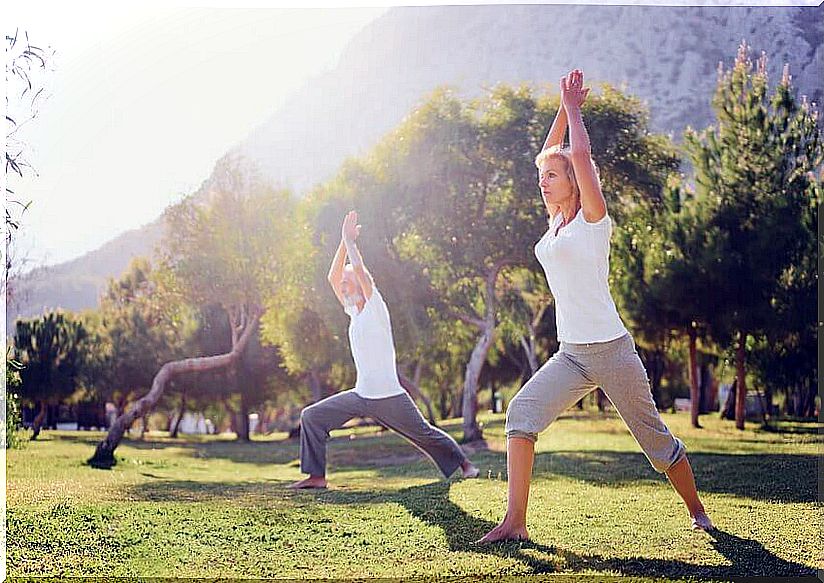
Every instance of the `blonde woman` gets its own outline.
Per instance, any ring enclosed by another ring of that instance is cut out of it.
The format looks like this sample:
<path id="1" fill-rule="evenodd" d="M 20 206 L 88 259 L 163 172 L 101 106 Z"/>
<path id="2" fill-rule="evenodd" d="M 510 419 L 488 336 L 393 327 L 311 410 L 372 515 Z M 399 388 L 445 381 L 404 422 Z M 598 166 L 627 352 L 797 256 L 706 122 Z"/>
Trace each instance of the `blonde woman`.
<path id="1" fill-rule="evenodd" d="M 581 107 L 590 89 L 583 87 L 583 73 L 576 69 L 561 79 L 561 107 L 551 127 L 543 148 L 536 159 L 541 194 L 549 215 L 549 229 L 535 246 L 535 253 L 544 270 L 555 301 L 559 349 L 523 387 L 509 405 L 506 420 L 508 480 L 508 508 L 503 521 L 477 542 L 484 543 L 510 539 L 528 540 L 526 524 L 527 504 L 537 436 L 565 410 L 596 387 L 602 388 L 631 432 L 655 470 L 665 474 L 687 506 L 693 528 L 707 530 L 714 528 L 697 494 L 693 473 L 682 441 L 674 437 L 660 418 L 651 394 L 648 378 L 631 336 L 621 321 L 608 287 L 610 237 L 612 224 L 601 189 L 597 168 L 592 160 L 589 139 L 581 116 Z M 569 149 L 561 148 L 568 124 L 570 133 Z"/>

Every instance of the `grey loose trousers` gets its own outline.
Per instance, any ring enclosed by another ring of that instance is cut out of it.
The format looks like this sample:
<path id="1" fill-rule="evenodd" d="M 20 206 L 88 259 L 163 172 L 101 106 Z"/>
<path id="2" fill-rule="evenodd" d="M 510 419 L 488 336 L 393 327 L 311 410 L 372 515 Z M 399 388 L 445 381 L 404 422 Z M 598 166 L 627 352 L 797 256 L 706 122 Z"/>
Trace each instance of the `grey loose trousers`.
<path id="1" fill-rule="evenodd" d="M 352 389 L 331 396 L 305 408 L 301 413 L 301 445 L 300 450 L 301 472 L 317 476 L 325 475 L 326 463 L 326 442 L 332 429 L 340 428 L 346 421 L 356 417 L 369 417 L 406 438 L 433 461 L 447 479 L 467 458 L 455 440 L 445 432 L 429 424 L 423 417 L 412 399 L 405 393 L 384 398 L 370 399 L 362 397 Z"/>
<path id="2" fill-rule="evenodd" d="M 509 404 L 506 419 L 506 437 L 524 437 L 534 442 L 542 431 L 564 411 L 597 387 L 601 387 L 634 437 L 655 470 L 664 473 L 687 453 L 683 442 L 672 435 L 660 417 L 652 397 L 649 381 L 631 335 L 627 334 L 617 339 L 603 343 L 577 344 L 561 342 L 559 350 L 526 383 Z"/>

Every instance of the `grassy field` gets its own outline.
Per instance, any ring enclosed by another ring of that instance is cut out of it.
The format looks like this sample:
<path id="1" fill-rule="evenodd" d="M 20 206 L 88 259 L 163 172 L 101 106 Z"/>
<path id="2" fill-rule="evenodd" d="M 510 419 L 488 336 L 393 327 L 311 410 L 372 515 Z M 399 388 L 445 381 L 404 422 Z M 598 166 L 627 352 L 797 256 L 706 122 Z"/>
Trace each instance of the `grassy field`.
<path id="1" fill-rule="evenodd" d="M 499 577 L 549 573 L 593 574 L 634 580 L 656 578 L 720 580 L 743 575 L 813 575 L 821 562 L 821 514 L 816 495 L 816 461 L 823 443 L 816 424 L 785 424 L 782 432 L 740 431 L 712 416 L 702 418 L 703 430 L 690 429 L 688 415 L 663 415 L 670 428 L 686 442 L 703 500 L 720 531 L 714 534 L 690 531 L 686 510 L 662 476 L 654 472 L 618 418 L 589 415 L 563 417 L 539 438 L 528 522 L 532 541 L 480 547 L 471 544 L 504 516 L 506 495 L 505 450 L 502 415 L 482 417 L 489 448 L 470 455 L 482 469 L 482 479 L 441 481 L 434 467 L 402 439 L 370 427 L 336 431 L 330 444 L 330 490 L 296 493 L 283 487 L 301 476 L 297 462 L 298 443 L 279 436 L 247 444 L 211 439 L 172 440 L 160 437 L 122 443 L 114 470 L 94 470 L 84 465 L 101 433 L 46 432 L 41 440 L 7 453 L 7 573 L 13 579 L 32 575 L 87 576 L 346 578 L 493 575 Z M 456 438 L 460 432 L 457 422 L 445 426 Z"/>

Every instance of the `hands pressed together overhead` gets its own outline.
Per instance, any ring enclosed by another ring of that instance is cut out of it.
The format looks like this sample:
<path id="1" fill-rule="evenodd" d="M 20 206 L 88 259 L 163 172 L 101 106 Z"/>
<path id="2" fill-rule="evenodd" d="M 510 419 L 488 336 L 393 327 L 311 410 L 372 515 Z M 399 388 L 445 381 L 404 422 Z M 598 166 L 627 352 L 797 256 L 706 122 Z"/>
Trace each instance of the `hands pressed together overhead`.
<path id="1" fill-rule="evenodd" d="M 358 216 L 355 210 L 348 212 L 343 221 L 342 228 L 342 239 L 347 242 L 354 242 L 360 234 L 361 225 L 357 224 Z"/>
<path id="2" fill-rule="evenodd" d="M 590 88 L 583 88 L 583 72 L 579 69 L 575 69 L 568 74 L 560 79 L 561 100 L 564 108 L 568 110 L 573 109 L 580 108 L 589 93 Z"/>

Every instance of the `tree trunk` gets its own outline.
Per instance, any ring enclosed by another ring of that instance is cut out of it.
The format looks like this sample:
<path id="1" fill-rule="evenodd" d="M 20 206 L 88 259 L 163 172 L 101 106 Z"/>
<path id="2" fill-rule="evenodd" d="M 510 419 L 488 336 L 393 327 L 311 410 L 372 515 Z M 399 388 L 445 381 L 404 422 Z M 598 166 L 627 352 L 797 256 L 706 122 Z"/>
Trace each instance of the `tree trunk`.
<path id="1" fill-rule="evenodd" d="M 175 376 L 186 373 L 214 371 L 233 365 L 247 344 L 258 324 L 260 314 L 255 310 L 247 322 L 245 312 L 239 322 L 232 330 L 232 350 L 228 353 L 214 356 L 184 359 L 184 360 L 168 362 L 162 366 L 154 378 L 149 393 L 135 402 L 133 406 L 115 420 L 107 435 L 97 446 L 95 453 L 87 462 L 90 466 L 98 468 L 110 468 L 117 462 L 113 454 L 121 441 L 125 432 L 135 420 L 153 409 L 162 395 L 168 382 Z"/>
<path id="2" fill-rule="evenodd" d="M 706 389 L 704 405 L 704 413 L 708 413 L 718 410 L 718 380 L 715 376 L 715 373 L 712 366 L 706 364 L 706 377 L 701 377 L 706 379 Z"/>
<path id="3" fill-rule="evenodd" d="M 250 409 L 242 387 L 238 387 L 241 391 L 241 396 L 239 418 L 239 432 L 237 435 L 238 440 L 249 442 L 251 441 L 250 434 L 250 430 L 249 417 Z"/>
<path id="4" fill-rule="evenodd" d="M 45 400 L 41 400 L 37 402 L 40 404 L 40 409 L 38 413 L 35 417 L 33 421 L 33 433 L 30 439 L 32 440 L 36 440 L 42 428 L 45 419 L 47 414 L 47 404 Z"/>
<path id="5" fill-rule="evenodd" d="M 184 391 L 181 395 L 181 402 L 179 410 L 178 415 L 170 432 L 170 438 L 177 438 L 179 430 L 180 424 L 182 420 L 186 410 L 186 396 Z"/>
<path id="6" fill-rule="evenodd" d="M 442 419 L 448 419 L 451 411 L 449 400 L 449 394 L 446 387 L 442 386 L 439 397 L 439 407 Z"/>
<path id="7" fill-rule="evenodd" d="M 478 387 L 481 371 L 494 338 L 494 322 L 482 329 L 482 334 L 472 352 L 466 371 L 463 394 L 463 404 L 462 408 L 463 420 L 463 441 L 466 443 L 483 439 L 482 431 L 477 422 L 478 403 L 477 398 Z"/>
<path id="8" fill-rule="evenodd" d="M 467 319 L 481 330 L 481 335 L 472 352 L 466 369 L 464 382 L 462 410 L 463 422 L 463 442 L 467 443 L 484 439 L 480 426 L 477 422 L 478 400 L 478 390 L 481 371 L 494 338 L 495 324 L 495 283 L 501 268 L 505 265 L 506 261 L 498 261 L 489 270 L 486 275 L 485 286 L 485 316 L 483 320 Z"/>
<path id="9" fill-rule="evenodd" d="M 319 372 L 313 368 L 308 373 L 308 380 L 312 396 L 312 402 L 314 403 L 323 399 L 323 383 Z"/>
<path id="10" fill-rule="evenodd" d="M 766 386 L 764 392 L 765 403 L 768 413 L 772 416 L 774 408 L 773 399 L 774 395 L 773 394 L 773 390 L 771 386 Z"/>
<path id="11" fill-rule="evenodd" d="M 413 399 L 422 401 L 426 407 L 428 420 L 431 425 L 437 426 L 431 402 L 423 393 L 420 389 L 418 382 L 416 380 L 410 379 L 398 371 L 398 377 L 401 385 Z M 416 367 L 415 377 L 419 380 L 421 363 L 419 362 Z"/>
<path id="12" fill-rule="evenodd" d="M 536 353 L 534 333 L 531 324 L 530 327 L 530 338 L 528 339 L 522 335 L 520 337 L 520 343 L 524 350 L 529 364 L 531 375 L 534 375 L 537 371 L 539 367 Z"/>
<path id="13" fill-rule="evenodd" d="M 147 431 L 148 419 L 149 411 L 148 411 L 142 416 L 141 423 L 140 439 L 143 440 L 145 435 Z"/>
<path id="14" fill-rule="evenodd" d="M 818 394 L 817 388 L 817 384 L 813 384 L 808 382 L 806 384 L 807 403 L 807 407 L 805 413 L 805 417 L 812 418 L 816 418 L 816 410 L 815 399 Z"/>
<path id="15" fill-rule="evenodd" d="M 221 400 L 227 413 L 228 427 L 225 420 L 223 424 L 223 432 L 228 428 L 229 431 L 237 433 L 237 412 L 232 406 L 229 401 L 229 397 L 223 396 Z"/>
<path id="16" fill-rule="evenodd" d="M 737 388 L 735 412 L 735 424 L 737 429 L 742 430 L 745 428 L 746 405 L 746 395 L 747 391 L 745 381 L 745 347 L 747 334 L 742 330 L 739 334 L 739 340 L 736 352 Z"/>
<path id="17" fill-rule="evenodd" d="M 692 426 L 696 428 L 702 428 L 699 422 L 700 400 L 700 396 L 698 382 L 697 351 L 697 333 L 694 328 L 690 328 L 689 333 L 689 367 L 690 389 L 690 398 L 691 404 L 690 409 Z"/>
<path id="18" fill-rule="evenodd" d="M 764 428 L 770 428 L 769 421 L 768 412 L 766 408 L 765 401 L 766 401 L 761 394 L 756 383 L 754 387 L 759 404 L 759 406 L 762 416 L 762 423 Z"/>
<path id="19" fill-rule="evenodd" d="M 737 389 L 737 379 L 735 379 L 732 384 L 724 404 L 721 409 L 721 419 L 733 420 L 735 417 L 735 408 Z"/>
<path id="20" fill-rule="evenodd" d="M 606 404 L 608 400 L 603 390 L 599 386 L 595 391 L 597 407 L 600 413 L 605 412 Z"/>

